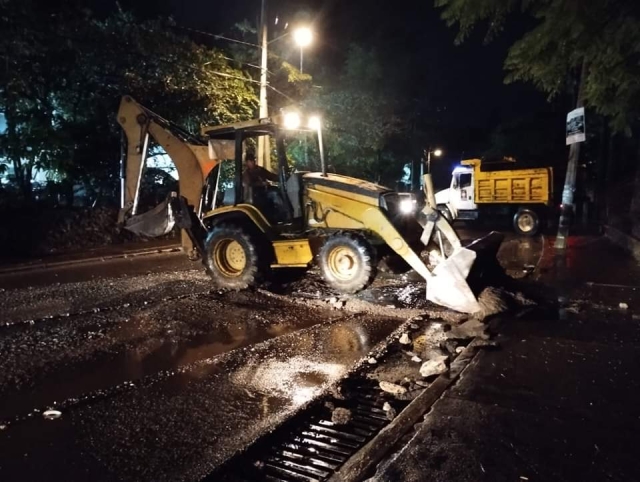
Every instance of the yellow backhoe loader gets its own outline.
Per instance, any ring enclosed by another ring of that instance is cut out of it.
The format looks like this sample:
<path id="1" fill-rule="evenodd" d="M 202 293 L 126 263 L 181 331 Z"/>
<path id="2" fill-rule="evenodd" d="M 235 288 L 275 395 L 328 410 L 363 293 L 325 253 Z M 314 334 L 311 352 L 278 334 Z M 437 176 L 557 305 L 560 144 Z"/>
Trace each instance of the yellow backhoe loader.
<path id="1" fill-rule="evenodd" d="M 269 118 L 203 128 L 200 136 L 193 136 L 139 104 L 129 96 L 124 96 L 117 116 L 127 141 L 123 153 L 121 222 L 131 231 L 149 236 L 160 236 L 177 226 L 183 229 L 183 248 L 193 259 L 200 257 L 215 284 L 221 287 L 243 289 L 254 285 L 270 270 L 293 267 L 308 267 L 316 261 L 327 284 L 341 293 L 355 293 L 367 287 L 376 276 L 376 260 L 386 253 L 397 255 L 425 279 L 427 299 L 457 311 L 473 313 L 479 310 L 478 302 L 466 280 L 476 257 L 476 252 L 463 246 L 452 227 L 437 211 L 432 188 L 427 189 L 428 204 L 418 217 L 411 213 L 415 201 L 412 194 L 399 193 L 370 182 L 327 172 L 323 153 L 321 124 L 316 117 L 303 118 L 298 111 Z M 151 139 L 165 150 L 176 166 L 179 179 L 179 196 L 174 194 L 154 209 L 140 215 L 138 203 L 142 175 Z M 250 185 L 243 173 L 243 156 L 256 145 L 262 137 L 277 167 L 278 182 Z M 286 152 L 303 145 L 319 158 L 322 172 L 298 172 L 292 168 Z M 428 267 L 415 250 L 435 243 L 439 259 L 434 268 Z M 428 177 L 425 186 L 432 186 Z"/>

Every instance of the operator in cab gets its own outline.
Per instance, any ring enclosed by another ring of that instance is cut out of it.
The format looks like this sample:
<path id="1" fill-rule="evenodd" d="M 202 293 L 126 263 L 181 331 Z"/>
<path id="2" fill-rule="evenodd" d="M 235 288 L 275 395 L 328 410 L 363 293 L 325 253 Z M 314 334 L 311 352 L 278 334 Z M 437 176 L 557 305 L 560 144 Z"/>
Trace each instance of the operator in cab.
<path id="1" fill-rule="evenodd" d="M 254 205 L 266 215 L 269 213 L 275 213 L 279 211 L 277 195 L 277 188 L 271 187 L 269 181 L 278 182 L 278 175 L 273 173 L 261 166 L 257 166 L 255 153 L 247 153 L 245 159 L 245 169 L 243 173 L 243 182 L 245 202 Z"/>
<path id="2" fill-rule="evenodd" d="M 246 166 L 243 175 L 243 182 L 246 187 L 249 187 L 255 191 L 266 188 L 269 184 L 268 181 L 278 182 L 278 176 L 261 166 L 258 166 L 256 162 L 255 154 L 251 153 L 247 153 L 245 161 Z"/>

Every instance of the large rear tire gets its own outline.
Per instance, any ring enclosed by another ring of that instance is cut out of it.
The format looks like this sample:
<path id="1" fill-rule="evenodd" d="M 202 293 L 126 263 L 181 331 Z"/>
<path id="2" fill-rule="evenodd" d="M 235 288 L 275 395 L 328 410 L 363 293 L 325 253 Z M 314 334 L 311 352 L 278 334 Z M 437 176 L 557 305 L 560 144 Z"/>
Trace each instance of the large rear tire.
<path id="1" fill-rule="evenodd" d="M 538 215 L 534 210 L 522 208 L 515 213 L 513 220 L 513 225 L 514 229 L 518 234 L 526 236 L 534 236 L 540 231 L 540 220 Z"/>
<path id="2" fill-rule="evenodd" d="M 223 224 L 213 228 L 205 242 L 205 263 L 208 272 L 216 285 L 221 288 L 227 288 L 239 290 L 248 288 L 256 285 L 261 275 L 261 261 L 258 247 L 253 237 L 239 226 Z"/>
<path id="3" fill-rule="evenodd" d="M 372 248 L 368 242 L 359 236 L 348 233 L 336 235 L 329 237 L 320 250 L 318 257 L 319 266 L 323 277 L 328 285 L 341 293 L 355 293 L 367 287 L 374 279 L 376 272 L 375 258 Z"/>

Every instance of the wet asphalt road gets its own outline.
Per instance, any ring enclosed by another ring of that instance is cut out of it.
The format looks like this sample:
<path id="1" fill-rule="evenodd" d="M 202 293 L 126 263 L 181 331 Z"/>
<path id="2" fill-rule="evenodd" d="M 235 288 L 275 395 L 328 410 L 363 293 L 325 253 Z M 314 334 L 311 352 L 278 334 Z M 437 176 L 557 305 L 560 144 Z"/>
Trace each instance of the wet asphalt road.
<path id="1" fill-rule="evenodd" d="M 101 262 L 0 276 L 0 352 L 2 356 L 0 386 L 0 480 L 200 480 L 221 463 L 290 416 L 340 378 L 399 325 L 404 315 L 398 309 L 363 309 L 355 313 L 331 309 L 330 305 L 307 302 L 261 290 L 238 293 L 213 290 L 202 270 L 178 253 Z M 525 266 L 537 262 L 541 246 L 539 241 L 511 237 L 503 247 L 504 266 L 516 274 Z M 402 293 L 409 305 L 423 297 L 421 285 L 416 287 L 393 284 L 391 291 Z M 394 299 L 378 286 L 362 297 L 385 305 Z M 301 294 L 318 294 L 316 282 L 300 282 Z M 41 413 L 50 407 L 62 412 L 60 419 L 46 420 Z"/>
<path id="2" fill-rule="evenodd" d="M 640 422 L 640 314 L 640 265 L 602 238 L 574 238 L 566 259 L 555 259 L 550 249 L 540 267 L 539 280 L 560 300 L 556 307 L 532 311 L 526 316 L 504 320 L 499 327 L 501 349 L 480 352 L 458 382 L 437 403 L 414 433 L 410 442 L 399 449 L 378 471 L 374 481 L 625 481 L 640 480 L 640 462 L 636 440 Z M 627 303 L 628 309 L 620 308 L 620 303 Z"/>
<path id="3" fill-rule="evenodd" d="M 350 313 L 262 291 L 228 292 L 213 290 L 206 275 L 189 262 L 172 254 L 3 277 L 0 298 L 3 310 L 0 326 L 0 351 L 3 358 L 0 376 L 0 480 L 200 480 L 226 459 L 283 420 L 345 374 L 402 322 L 399 318 L 378 313 Z M 46 420 L 41 412 L 54 407 L 63 414 L 56 420 Z"/>

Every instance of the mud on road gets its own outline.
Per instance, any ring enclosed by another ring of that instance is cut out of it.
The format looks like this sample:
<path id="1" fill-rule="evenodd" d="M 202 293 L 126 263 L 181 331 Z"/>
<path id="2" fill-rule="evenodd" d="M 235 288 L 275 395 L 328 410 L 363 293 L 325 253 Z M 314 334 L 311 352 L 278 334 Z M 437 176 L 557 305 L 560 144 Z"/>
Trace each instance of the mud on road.
<path id="1" fill-rule="evenodd" d="M 327 290 L 317 272 L 284 274 L 255 291 L 233 292 L 212 289 L 208 276 L 188 263 L 178 264 L 171 257 L 170 270 L 132 270 L 134 275 L 113 277 L 112 265 L 102 266 L 89 277 L 85 266 L 81 281 L 57 283 L 55 274 L 33 287 L 0 290 L 0 350 L 3 366 L 0 375 L 0 477 L 4 480 L 198 480 L 290 416 L 344 376 L 374 349 L 388 344 L 390 336 L 404 320 L 419 315 L 457 325 L 467 318 L 424 301 L 424 283 L 408 277 L 381 278 L 368 290 L 355 297 L 339 297 Z M 61 417 L 47 421 L 42 414 L 46 409 L 59 410 Z"/>

